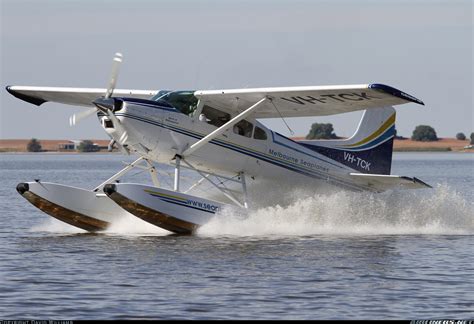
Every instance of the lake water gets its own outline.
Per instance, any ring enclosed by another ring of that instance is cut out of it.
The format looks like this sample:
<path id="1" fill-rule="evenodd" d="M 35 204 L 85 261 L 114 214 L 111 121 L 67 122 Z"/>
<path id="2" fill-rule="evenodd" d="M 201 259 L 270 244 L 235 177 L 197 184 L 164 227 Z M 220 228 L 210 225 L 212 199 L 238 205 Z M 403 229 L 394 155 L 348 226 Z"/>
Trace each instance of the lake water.
<path id="1" fill-rule="evenodd" d="M 266 202 L 255 207 L 247 218 L 227 212 L 204 226 L 193 236 L 177 236 L 136 219 L 120 224 L 101 234 L 89 234 L 58 221 L 36 209 L 15 191 L 17 183 L 37 178 L 91 189 L 122 167 L 122 162 L 133 158 L 113 154 L 73 155 L 47 154 L 0 154 L 0 318 L 7 319 L 474 319 L 474 189 L 474 155 L 459 153 L 396 153 L 391 173 L 418 177 L 435 188 L 375 194 L 289 188 L 278 189 L 262 186 L 252 190 L 254 201 Z M 129 178 L 149 183 L 147 174 L 132 171 Z M 165 173 L 172 169 L 163 167 Z"/>

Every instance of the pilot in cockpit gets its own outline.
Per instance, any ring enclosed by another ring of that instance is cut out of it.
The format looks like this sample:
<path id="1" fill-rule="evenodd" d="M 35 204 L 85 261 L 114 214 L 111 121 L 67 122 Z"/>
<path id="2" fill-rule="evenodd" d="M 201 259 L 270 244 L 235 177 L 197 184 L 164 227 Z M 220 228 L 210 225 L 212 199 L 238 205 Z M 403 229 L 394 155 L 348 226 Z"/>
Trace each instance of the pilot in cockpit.
<path id="1" fill-rule="evenodd" d="M 201 113 L 199 116 L 199 121 L 204 122 L 208 122 L 209 120 L 204 113 Z"/>

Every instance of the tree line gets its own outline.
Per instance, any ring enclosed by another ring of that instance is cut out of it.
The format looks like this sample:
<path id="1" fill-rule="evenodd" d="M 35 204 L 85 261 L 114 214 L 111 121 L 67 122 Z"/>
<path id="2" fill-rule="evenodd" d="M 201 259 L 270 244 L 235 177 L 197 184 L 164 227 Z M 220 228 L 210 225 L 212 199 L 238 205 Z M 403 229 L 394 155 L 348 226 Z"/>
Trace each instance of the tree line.
<path id="1" fill-rule="evenodd" d="M 340 137 L 336 135 L 332 123 L 313 123 L 308 134 L 304 137 L 309 140 L 318 139 L 339 139 Z M 426 125 L 418 125 L 414 130 L 411 139 L 415 141 L 437 141 L 438 139 L 436 132 L 433 127 Z M 93 152 L 98 151 L 98 147 L 91 140 L 83 140 L 77 148 L 78 152 Z M 27 152 L 41 152 L 43 151 L 40 140 L 33 138 L 27 143 Z M 466 137 L 464 133 L 460 132 L 456 134 L 456 139 L 461 140 L 466 140 Z M 470 145 L 474 144 L 474 131 L 470 135 Z M 395 138 L 403 139 L 402 135 L 398 137 L 395 129 Z"/>
<path id="2" fill-rule="evenodd" d="M 336 139 L 340 138 L 335 134 L 333 126 L 331 123 L 313 123 L 308 134 L 306 135 L 306 139 L 312 140 L 315 139 Z M 417 125 L 412 134 L 411 139 L 415 141 L 436 141 L 439 139 L 434 128 L 428 125 Z M 456 134 L 456 139 L 461 140 L 467 139 L 464 133 L 461 132 Z M 470 144 L 474 144 L 474 132 L 470 134 Z M 397 136 L 397 133 L 395 129 L 395 134 L 396 138 L 403 139 L 403 136 Z"/>
<path id="3" fill-rule="evenodd" d="M 91 141 L 89 140 L 84 140 L 77 146 L 77 151 L 82 152 L 95 152 L 99 151 L 99 147 Z M 30 152 L 43 152 L 42 146 L 40 141 L 36 138 L 32 138 L 27 144 L 27 151 Z"/>

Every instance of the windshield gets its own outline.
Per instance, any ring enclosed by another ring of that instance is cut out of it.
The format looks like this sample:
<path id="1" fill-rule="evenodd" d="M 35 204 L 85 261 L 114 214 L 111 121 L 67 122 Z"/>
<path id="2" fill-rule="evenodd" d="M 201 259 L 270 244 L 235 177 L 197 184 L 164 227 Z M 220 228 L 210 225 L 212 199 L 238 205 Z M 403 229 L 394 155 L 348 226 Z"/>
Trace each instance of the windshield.
<path id="1" fill-rule="evenodd" d="M 160 90 L 155 96 L 150 99 L 158 102 L 162 101 L 167 103 L 182 113 L 188 115 L 192 115 L 197 108 L 198 100 L 194 95 L 194 91 L 176 91 Z"/>

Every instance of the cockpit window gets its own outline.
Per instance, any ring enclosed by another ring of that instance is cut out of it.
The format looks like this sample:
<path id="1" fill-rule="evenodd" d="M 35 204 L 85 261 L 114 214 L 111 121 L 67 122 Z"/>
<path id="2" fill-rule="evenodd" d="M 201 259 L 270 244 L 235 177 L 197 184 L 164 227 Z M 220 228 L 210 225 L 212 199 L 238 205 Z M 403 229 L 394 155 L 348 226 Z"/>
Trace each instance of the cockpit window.
<path id="1" fill-rule="evenodd" d="M 150 99 L 154 101 L 161 102 L 159 101 L 165 102 L 173 107 L 182 113 L 189 116 L 193 114 L 197 107 L 198 103 L 198 99 L 194 95 L 194 91 L 174 91 L 160 90 L 155 96 Z"/>
<path id="2" fill-rule="evenodd" d="M 260 140 L 266 140 L 267 138 L 266 132 L 261 128 L 257 126 L 255 128 L 254 134 L 254 138 Z"/>

